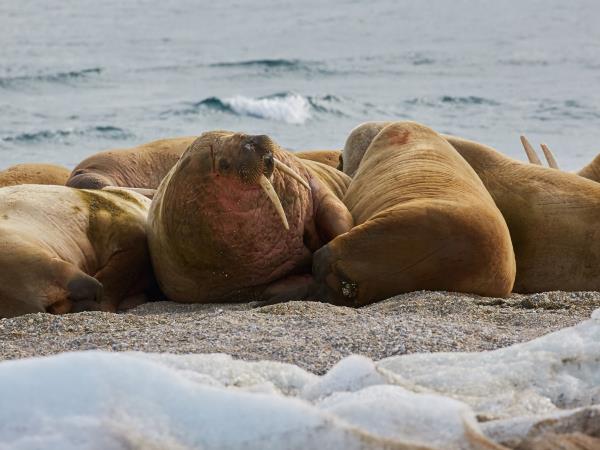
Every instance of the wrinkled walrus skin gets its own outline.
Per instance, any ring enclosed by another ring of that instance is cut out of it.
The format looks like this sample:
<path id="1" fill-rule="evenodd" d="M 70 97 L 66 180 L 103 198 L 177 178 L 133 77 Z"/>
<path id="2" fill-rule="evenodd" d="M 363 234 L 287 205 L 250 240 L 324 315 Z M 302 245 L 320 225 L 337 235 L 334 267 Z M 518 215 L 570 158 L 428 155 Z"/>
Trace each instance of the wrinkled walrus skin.
<path id="1" fill-rule="evenodd" d="M 433 130 L 413 122 L 398 122 L 385 127 L 370 144 L 343 200 L 354 217 L 356 226 L 349 232 L 339 236 L 314 254 L 313 273 L 320 288 L 320 296 L 333 303 L 351 306 L 360 306 L 406 292 L 418 290 L 443 290 L 501 297 L 511 293 L 515 275 L 515 259 L 506 223 L 477 175 L 458 153 Z"/>
<path id="2" fill-rule="evenodd" d="M 148 223 L 149 245 L 155 271 L 160 287 L 169 299 L 180 302 L 248 301 L 253 300 L 280 301 L 305 297 L 312 280 L 310 273 L 312 253 L 328 241 L 352 228 L 352 217 L 336 194 L 336 188 L 350 182 L 348 177 L 332 168 L 312 161 L 306 162 L 281 148 L 267 136 L 255 136 L 224 131 L 214 131 L 202 134 L 190 147 L 161 183 L 152 203 Z M 285 164 L 301 182 L 278 167 Z M 323 182 L 318 172 L 331 172 L 331 176 Z"/>
<path id="3" fill-rule="evenodd" d="M 132 148 L 108 150 L 97 153 L 80 162 L 71 174 L 66 184 L 66 186 L 83 189 L 101 189 L 107 186 L 115 186 L 148 189 L 156 189 L 164 177 L 179 159 L 183 153 L 196 137 L 182 137 L 154 141 Z"/>
<path id="4" fill-rule="evenodd" d="M 504 217 L 509 228 L 516 258 L 517 272 L 513 291 L 520 293 L 531 293 L 557 290 L 568 291 L 594 291 L 600 289 L 600 233 L 597 226 L 600 220 L 600 184 L 578 175 L 522 162 L 511 158 L 486 145 L 449 135 L 442 135 L 472 167 L 481 179 Z M 350 135 L 344 155 L 351 153 L 350 159 L 360 161 L 360 155 L 365 154 L 360 143 L 363 139 L 355 139 Z M 385 126 L 385 122 L 364 123 L 355 129 L 361 137 Z"/>
<path id="5" fill-rule="evenodd" d="M 85 310 L 115 311 L 123 300 L 142 293 L 146 282 L 152 277 L 145 232 L 145 224 L 150 201 L 139 194 L 120 191 L 101 190 L 94 191 L 78 190 L 62 186 L 22 185 L 0 189 L 0 318 L 38 312 L 64 313 Z"/>
<path id="6" fill-rule="evenodd" d="M 0 187 L 27 184 L 56 185 L 64 185 L 69 177 L 69 170 L 64 167 L 51 164 L 25 163 L 12 166 L 4 170 L 0 171 Z"/>

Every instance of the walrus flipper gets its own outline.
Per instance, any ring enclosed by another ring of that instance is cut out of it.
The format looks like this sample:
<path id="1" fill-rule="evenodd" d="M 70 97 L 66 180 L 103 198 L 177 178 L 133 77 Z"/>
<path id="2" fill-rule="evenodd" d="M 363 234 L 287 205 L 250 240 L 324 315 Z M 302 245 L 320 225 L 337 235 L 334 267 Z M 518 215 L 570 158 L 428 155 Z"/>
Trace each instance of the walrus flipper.
<path id="1" fill-rule="evenodd" d="M 349 231 L 354 225 L 354 221 L 352 216 L 345 204 L 333 194 L 329 192 L 320 199 L 316 213 L 315 220 L 318 234 L 324 245 L 336 237 Z"/>
<path id="2" fill-rule="evenodd" d="M 310 300 L 311 295 L 316 289 L 315 281 L 312 275 L 306 274 L 301 275 L 291 275 L 269 284 L 260 296 L 264 300 L 252 302 L 252 307 L 259 307 L 292 301 Z"/>
<path id="3" fill-rule="evenodd" d="M 101 303 L 103 295 L 103 285 L 99 281 L 83 272 L 77 271 L 67 284 L 67 296 L 71 303 L 70 312 L 92 311 L 101 310 Z"/>

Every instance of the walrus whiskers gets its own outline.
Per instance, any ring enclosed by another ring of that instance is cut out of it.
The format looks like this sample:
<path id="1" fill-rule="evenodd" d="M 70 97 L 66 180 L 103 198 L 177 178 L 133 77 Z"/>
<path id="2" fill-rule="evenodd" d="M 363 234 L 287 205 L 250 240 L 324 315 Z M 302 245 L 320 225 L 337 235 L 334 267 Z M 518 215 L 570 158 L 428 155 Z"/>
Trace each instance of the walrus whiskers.
<path id="1" fill-rule="evenodd" d="M 526 153 L 530 163 L 538 165 L 542 165 L 541 161 L 538 156 L 534 149 L 524 135 L 520 135 L 520 139 Z"/>
<path id="2" fill-rule="evenodd" d="M 297 173 L 292 169 L 280 161 L 275 158 L 273 160 L 276 168 L 282 172 L 292 177 L 310 191 L 310 185 Z"/>
<path id="3" fill-rule="evenodd" d="M 266 193 L 270 200 L 273 204 L 286 230 L 289 230 L 289 225 L 286 217 L 285 212 L 281 204 L 280 200 L 271 183 L 265 175 L 261 175 L 259 179 L 259 183 L 264 192 Z"/>
<path id="4" fill-rule="evenodd" d="M 542 143 L 541 147 L 544 153 L 546 159 L 548 163 L 549 167 L 556 169 L 560 169 L 555 158 L 552 152 L 546 144 Z"/>

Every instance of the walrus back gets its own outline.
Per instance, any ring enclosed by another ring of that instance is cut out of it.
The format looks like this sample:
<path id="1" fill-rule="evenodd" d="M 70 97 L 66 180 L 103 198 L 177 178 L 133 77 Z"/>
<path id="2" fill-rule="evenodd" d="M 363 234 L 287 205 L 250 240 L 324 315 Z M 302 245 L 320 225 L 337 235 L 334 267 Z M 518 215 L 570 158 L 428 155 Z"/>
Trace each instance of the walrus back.
<path id="1" fill-rule="evenodd" d="M 71 173 L 67 182 L 67 186 L 82 189 L 101 189 L 107 186 L 133 187 L 147 189 L 156 189 L 164 177 L 194 140 L 196 137 L 184 137 L 180 138 L 163 139 L 130 148 L 108 150 L 97 153 L 80 162 Z"/>
<path id="2" fill-rule="evenodd" d="M 471 141 L 451 136 L 445 137 L 475 170 L 492 196 L 508 225 L 515 252 L 518 267 L 514 291 L 525 293 L 559 290 L 567 291 L 600 289 L 600 240 L 597 235 L 597 224 L 600 220 L 600 185 L 596 182 L 574 174 L 521 162 L 506 156 L 490 147 Z"/>
<path id="3" fill-rule="evenodd" d="M 336 169 L 341 170 L 342 164 L 341 159 L 342 155 L 341 151 L 337 150 L 311 150 L 307 151 L 295 152 L 294 155 L 302 159 L 309 160 L 321 163 L 329 166 Z"/>
<path id="4" fill-rule="evenodd" d="M 10 167 L 0 172 L 0 187 L 28 184 L 59 185 L 65 185 L 70 173 L 68 169 L 57 165 L 49 164 L 28 163 L 26 164 L 18 164 Z"/>

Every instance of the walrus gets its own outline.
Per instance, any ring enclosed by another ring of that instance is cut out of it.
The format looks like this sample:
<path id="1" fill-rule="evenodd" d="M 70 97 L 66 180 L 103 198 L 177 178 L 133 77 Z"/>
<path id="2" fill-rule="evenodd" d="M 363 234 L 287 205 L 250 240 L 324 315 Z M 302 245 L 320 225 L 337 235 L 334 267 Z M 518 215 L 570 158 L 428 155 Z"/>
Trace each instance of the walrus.
<path id="1" fill-rule="evenodd" d="M 38 312 L 63 313 L 86 310 L 114 311 L 125 303 L 139 298 L 152 279 L 151 265 L 148 253 L 145 228 L 150 200 L 137 193 L 114 189 L 104 190 L 78 190 L 63 186 L 19 185 L 0 189 L 0 301 L 0 318 Z"/>
<path id="2" fill-rule="evenodd" d="M 272 301 L 304 298 L 311 285 L 310 269 L 312 253 L 334 237 L 349 230 L 353 226 L 352 218 L 335 187 L 345 190 L 343 184 L 349 184 L 349 177 L 329 166 L 312 161 L 305 161 L 284 150 L 268 136 L 220 131 L 203 133 L 189 148 L 161 183 L 152 202 L 148 218 L 148 242 L 157 280 L 164 294 L 173 301 L 206 303 L 224 301 Z M 329 178 L 323 178 L 324 171 L 330 173 Z"/>
<path id="3" fill-rule="evenodd" d="M 515 276 L 515 261 L 508 229 L 500 212 L 475 172 L 453 148 L 433 130 L 415 122 L 397 122 L 384 127 L 375 137 L 368 147 L 344 197 L 344 201 L 353 216 L 356 226 L 348 232 L 337 237 L 315 253 L 313 261 L 313 272 L 319 291 L 318 296 L 333 303 L 350 306 L 360 306 L 406 292 L 418 290 L 443 290 L 478 294 L 484 296 L 504 297 L 511 292 Z"/>
<path id="4" fill-rule="evenodd" d="M 522 162 L 509 157 L 490 147 L 476 142 L 449 135 L 440 135 L 450 143 L 475 171 L 491 195 L 508 225 L 515 254 L 517 270 L 513 291 L 520 293 L 531 293 L 557 290 L 568 291 L 594 291 L 600 289 L 600 241 L 598 237 L 597 224 L 600 220 L 600 185 L 593 181 L 574 174 Z M 359 160 L 365 149 L 360 146 L 360 139 L 353 139 L 349 135 L 345 150 L 352 154 L 353 161 Z M 381 122 L 364 123 L 356 128 L 364 136 L 367 128 L 381 129 L 386 124 Z"/>
<path id="5" fill-rule="evenodd" d="M 66 185 L 70 187 L 85 189 L 101 189 L 108 186 L 114 186 L 145 189 L 156 189 L 164 177 L 175 164 L 183 153 L 196 138 L 192 136 L 157 140 L 131 148 L 102 151 L 91 156 L 79 163 L 71 173 Z"/>
<path id="6" fill-rule="evenodd" d="M 325 164 L 342 171 L 343 164 L 342 155 L 341 151 L 337 150 L 308 150 L 306 151 L 295 152 L 294 155 L 300 158 L 304 159 L 311 160 Z"/>
<path id="7" fill-rule="evenodd" d="M 69 176 L 70 172 L 67 168 L 57 165 L 52 164 L 30 163 L 25 163 L 12 166 L 0 172 L 0 187 L 10 186 L 24 184 L 59 185 L 64 186 Z"/>
<path id="8" fill-rule="evenodd" d="M 600 182 L 600 153 L 591 162 L 575 173 L 580 176 L 596 182 Z M 525 136 L 520 136 L 521 142 L 525 150 L 527 156 L 530 163 L 537 165 L 542 165 L 541 161 L 534 149 Z M 546 144 L 542 143 L 541 147 L 549 167 L 560 170 L 560 168 L 553 153 Z"/>

